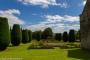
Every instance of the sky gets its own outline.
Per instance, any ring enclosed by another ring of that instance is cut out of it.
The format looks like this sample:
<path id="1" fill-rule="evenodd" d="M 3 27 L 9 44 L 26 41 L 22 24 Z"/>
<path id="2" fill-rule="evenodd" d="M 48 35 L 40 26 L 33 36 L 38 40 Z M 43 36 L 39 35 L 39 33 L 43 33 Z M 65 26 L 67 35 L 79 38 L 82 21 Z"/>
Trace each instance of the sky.
<path id="1" fill-rule="evenodd" d="M 61 33 L 65 31 L 69 31 L 71 29 L 79 30 L 80 29 L 79 16 L 82 12 L 85 5 L 86 1 L 82 0 L 0 0 L 0 16 L 3 17 L 7 17 L 8 19 L 9 26 L 13 26 L 13 24 L 19 24 L 21 25 L 23 29 L 29 29 L 33 31 L 41 30 L 43 31 L 44 29 L 49 27 L 52 28 L 52 29 L 54 33 L 58 33 L 62 32 Z"/>

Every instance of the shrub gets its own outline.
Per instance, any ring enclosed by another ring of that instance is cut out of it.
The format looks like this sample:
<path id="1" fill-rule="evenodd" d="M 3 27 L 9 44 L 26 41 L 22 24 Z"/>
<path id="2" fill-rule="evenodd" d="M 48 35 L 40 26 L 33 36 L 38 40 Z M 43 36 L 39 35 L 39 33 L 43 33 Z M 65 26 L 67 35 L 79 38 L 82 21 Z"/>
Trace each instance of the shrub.
<path id="1" fill-rule="evenodd" d="M 22 30 L 22 43 L 27 43 L 29 40 L 28 30 L 26 29 L 27 30 Z"/>
<path id="2" fill-rule="evenodd" d="M 63 34 L 63 41 L 66 42 L 68 41 L 68 34 L 69 33 L 65 32 Z"/>
<path id="3" fill-rule="evenodd" d="M 70 30 L 69 33 L 69 42 L 75 42 L 75 31 L 74 30 Z"/>
<path id="4" fill-rule="evenodd" d="M 11 31 L 11 42 L 13 46 L 18 46 L 20 43 L 22 39 L 22 35 L 21 31 L 20 26 L 19 24 L 15 24 L 14 23 L 13 28 Z"/>
<path id="5" fill-rule="evenodd" d="M 8 19 L 3 17 L 0 17 L 0 50 L 5 50 L 9 44 L 10 42 L 10 35 L 9 30 Z"/>

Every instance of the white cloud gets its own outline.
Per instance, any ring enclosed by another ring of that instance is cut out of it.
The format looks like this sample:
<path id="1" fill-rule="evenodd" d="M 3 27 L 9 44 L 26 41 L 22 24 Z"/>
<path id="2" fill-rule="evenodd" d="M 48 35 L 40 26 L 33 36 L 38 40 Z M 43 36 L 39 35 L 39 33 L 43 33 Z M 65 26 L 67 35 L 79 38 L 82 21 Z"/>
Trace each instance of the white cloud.
<path id="1" fill-rule="evenodd" d="M 50 22 L 59 22 L 64 18 L 58 15 L 53 15 L 55 16 L 51 15 L 47 15 L 46 18 L 47 21 Z"/>
<path id="2" fill-rule="evenodd" d="M 57 22 L 68 21 L 72 22 L 77 21 L 79 21 L 79 16 L 72 16 L 66 15 L 62 16 L 58 15 L 47 15 L 46 18 L 47 21 L 52 22 Z"/>
<path id="3" fill-rule="evenodd" d="M 32 31 L 41 30 L 43 31 L 45 28 L 50 27 L 52 28 L 54 33 L 64 32 L 65 31 L 70 31 L 68 30 L 73 29 L 78 30 L 80 27 L 80 25 L 76 23 L 73 22 L 79 22 L 79 17 L 77 16 L 72 16 L 66 15 L 62 16 L 58 15 L 47 15 L 46 18 L 46 20 L 41 22 L 40 23 L 28 26 L 27 25 L 27 29 L 31 29 Z M 68 22 L 67 21 L 70 23 L 65 23 L 64 21 Z"/>
<path id="4" fill-rule="evenodd" d="M 86 1 L 83 1 L 83 5 L 87 4 L 86 3 Z"/>
<path id="5" fill-rule="evenodd" d="M 63 18 L 63 20 L 72 21 L 70 22 L 79 21 L 79 16 L 73 16 L 65 15 Z"/>
<path id="6" fill-rule="evenodd" d="M 21 14 L 19 10 L 14 9 L 11 9 L 7 10 L 0 10 L 0 16 L 3 17 L 7 17 L 8 19 L 9 25 L 12 26 L 14 24 L 24 24 L 24 21 L 23 21 L 16 16 L 15 14 L 20 15 Z"/>
<path id="7" fill-rule="evenodd" d="M 66 8 L 67 7 L 67 3 L 64 3 L 60 4 L 62 3 L 57 3 L 56 0 L 19 0 L 17 1 L 21 2 L 26 5 L 38 5 L 43 7 L 44 8 L 48 7 L 49 5 L 58 6 Z"/>

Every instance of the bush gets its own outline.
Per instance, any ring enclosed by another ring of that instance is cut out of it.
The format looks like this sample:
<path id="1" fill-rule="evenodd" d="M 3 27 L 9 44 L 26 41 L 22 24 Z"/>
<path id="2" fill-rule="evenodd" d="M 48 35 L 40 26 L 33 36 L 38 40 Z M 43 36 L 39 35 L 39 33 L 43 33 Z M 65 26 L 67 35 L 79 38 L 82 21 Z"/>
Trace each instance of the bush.
<path id="1" fill-rule="evenodd" d="M 55 39 L 59 41 L 62 39 L 61 33 L 56 33 L 55 35 Z"/>
<path id="2" fill-rule="evenodd" d="M 5 50 L 9 44 L 10 42 L 10 35 L 9 30 L 8 19 L 3 17 L 0 17 L 0 50 Z"/>
<path id="3" fill-rule="evenodd" d="M 69 33 L 69 42 L 75 42 L 75 31 L 74 30 L 70 30 Z"/>
<path id="4" fill-rule="evenodd" d="M 22 30 L 22 43 L 27 43 L 29 40 L 28 30 Z"/>
<path id="5" fill-rule="evenodd" d="M 63 41 L 66 42 L 68 41 L 68 34 L 69 33 L 65 32 L 63 34 Z"/>
<path id="6" fill-rule="evenodd" d="M 53 49 L 53 47 L 52 46 L 48 46 L 44 43 L 42 41 L 38 41 L 36 42 L 31 42 L 31 45 L 27 48 L 30 49 Z"/>
<path id="7" fill-rule="evenodd" d="M 11 42 L 13 46 L 18 46 L 20 43 L 22 39 L 22 35 L 21 31 L 20 26 L 19 24 L 15 24 L 14 23 L 13 28 L 11 31 Z"/>

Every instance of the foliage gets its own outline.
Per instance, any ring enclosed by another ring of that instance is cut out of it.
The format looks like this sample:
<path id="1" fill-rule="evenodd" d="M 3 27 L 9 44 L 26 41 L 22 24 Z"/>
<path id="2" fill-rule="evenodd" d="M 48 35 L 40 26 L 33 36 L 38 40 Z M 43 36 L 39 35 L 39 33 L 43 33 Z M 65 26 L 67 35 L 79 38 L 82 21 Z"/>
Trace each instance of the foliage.
<path id="1" fill-rule="evenodd" d="M 51 46 L 46 45 L 43 41 L 35 41 L 30 43 L 32 44 L 27 48 L 30 49 L 53 49 L 53 47 Z"/>
<path id="2" fill-rule="evenodd" d="M 32 31 L 30 30 L 28 30 L 29 39 L 29 43 L 32 39 Z"/>
<path id="3" fill-rule="evenodd" d="M 63 41 L 66 42 L 68 41 L 68 34 L 69 33 L 65 32 L 63 34 Z"/>
<path id="4" fill-rule="evenodd" d="M 79 40 L 80 40 L 80 31 L 79 29 L 76 33 L 76 39 Z"/>
<path id="5" fill-rule="evenodd" d="M 70 30 L 69 33 L 69 42 L 75 42 L 75 31 L 74 30 Z"/>
<path id="6" fill-rule="evenodd" d="M 9 44 L 10 42 L 10 35 L 9 30 L 8 19 L 3 17 L 0 17 L 0 50 L 5 50 Z"/>
<path id="7" fill-rule="evenodd" d="M 20 43 L 22 39 L 22 33 L 20 27 L 20 25 L 18 24 L 14 24 L 12 29 L 11 32 L 11 42 L 13 46 L 18 46 Z"/>
<path id="8" fill-rule="evenodd" d="M 37 31 L 36 34 L 36 40 L 39 41 L 41 40 L 41 31 Z"/>
<path id="9" fill-rule="evenodd" d="M 48 37 L 52 37 L 53 35 L 52 29 L 50 28 L 46 28 L 42 33 L 42 39 L 47 39 Z"/>
<path id="10" fill-rule="evenodd" d="M 59 41 L 62 39 L 62 34 L 60 33 L 56 33 L 55 35 L 55 39 Z"/>
<path id="11" fill-rule="evenodd" d="M 28 30 L 26 29 L 24 30 L 22 30 L 22 43 L 27 43 L 29 40 Z"/>

